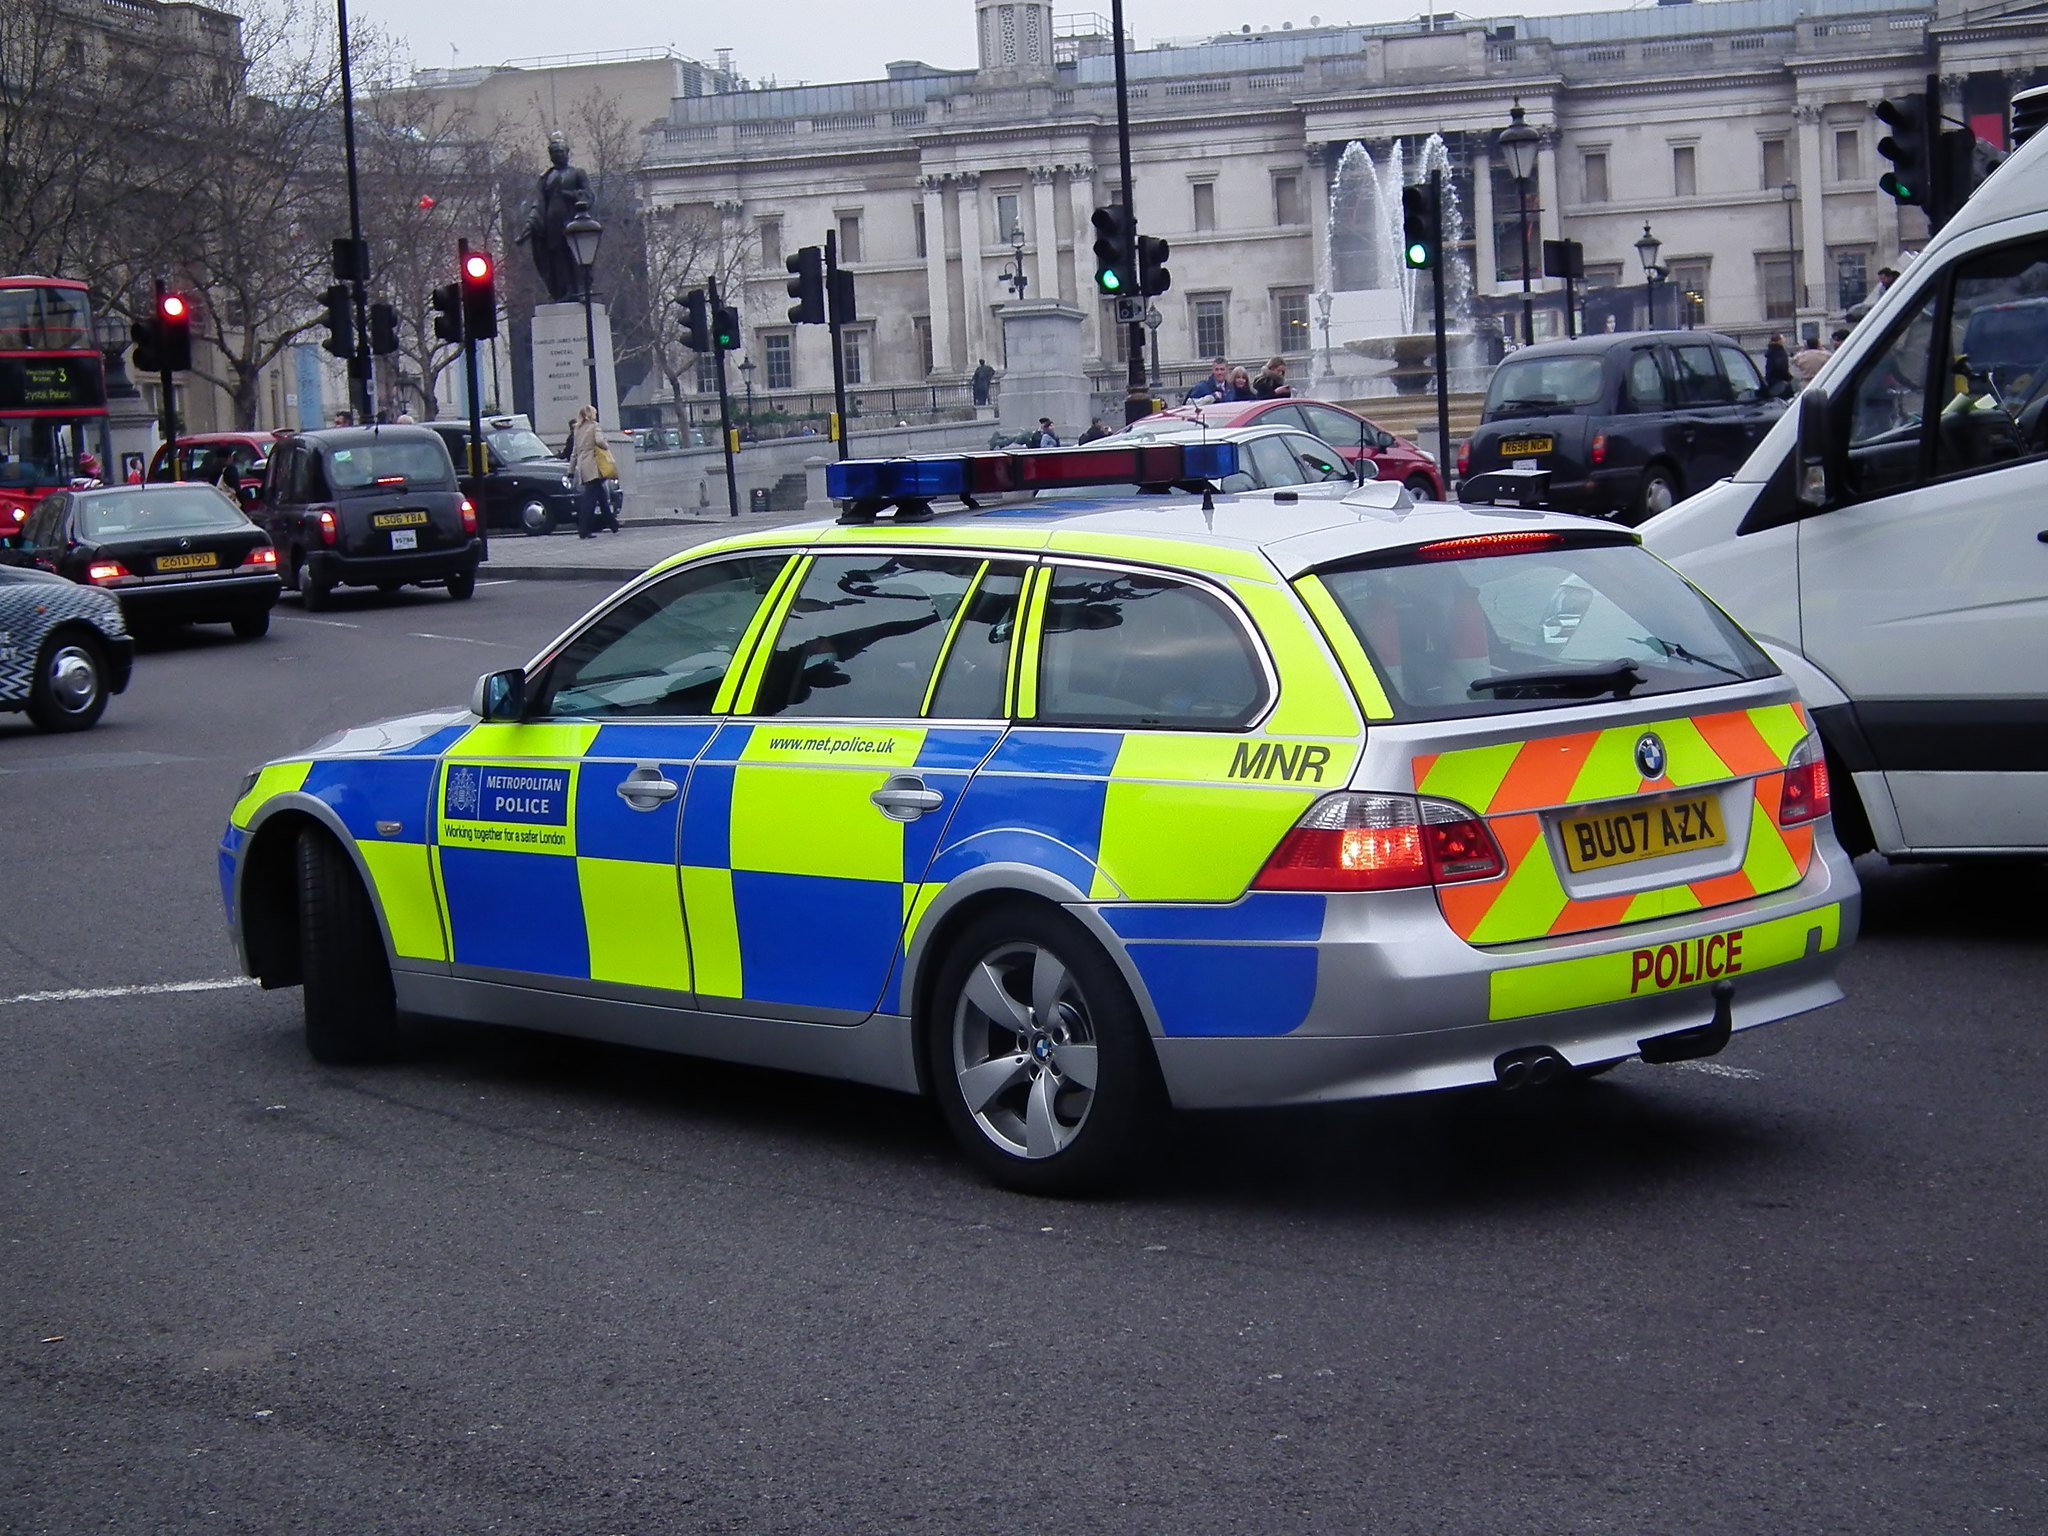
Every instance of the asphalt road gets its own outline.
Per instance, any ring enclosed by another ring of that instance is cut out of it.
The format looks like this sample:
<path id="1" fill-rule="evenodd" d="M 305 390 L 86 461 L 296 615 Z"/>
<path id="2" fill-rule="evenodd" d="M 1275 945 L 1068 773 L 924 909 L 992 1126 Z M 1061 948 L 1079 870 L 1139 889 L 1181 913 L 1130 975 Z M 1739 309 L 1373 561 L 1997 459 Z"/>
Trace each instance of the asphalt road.
<path id="1" fill-rule="evenodd" d="M 0 961 L 0 1530 L 11 1532 L 1200 1532 L 2035 1532 L 2048 1529 L 2042 1000 L 2048 992 L 2048 873 L 1868 868 L 1868 935 L 1847 966 L 1848 1004 L 1739 1039 L 1721 1058 L 1681 1068 L 1626 1067 L 1592 1085 L 1543 1097 L 1468 1095 L 1318 1112 L 1184 1119 L 1157 1174 L 1119 1202 L 1043 1204 L 979 1184 L 922 1105 L 875 1091 L 501 1032 L 433 1029 L 405 1063 L 362 1072 L 316 1068 L 297 1039 L 297 995 L 242 988 L 44 997 L 230 978 L 212 847 L 243 771 L 340 724 L 465 696 L 476 672 L 520 660 L 603 593 L 588 583 L 485 586 L 476 599 L 344 597 L 316 621 L 287 605 L 262 643 L 205 634 L 152 645 L 98 730 L 56 739 L 0 716 L 0 811 L 7 823 Z"/>

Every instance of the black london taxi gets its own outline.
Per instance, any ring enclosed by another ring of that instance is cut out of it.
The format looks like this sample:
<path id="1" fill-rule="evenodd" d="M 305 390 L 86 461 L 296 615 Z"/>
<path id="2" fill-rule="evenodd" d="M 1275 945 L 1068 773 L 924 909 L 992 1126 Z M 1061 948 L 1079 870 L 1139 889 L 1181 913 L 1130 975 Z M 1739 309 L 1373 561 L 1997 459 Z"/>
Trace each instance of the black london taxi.
<path id="1" fill-rule="evenodd" d="M 484 418 L 482 434 L 487 466 L 480 480 L 468 474 L 469 432 L 466 420 L 435 421 L 424 425 L 442 438 L 473 501 L 478 504 L 486 529 L 518 529 L 529 535 L 542 535 L 575 523 L 577 498 L 571 466 L 525 424 L 522 417 Z"/>

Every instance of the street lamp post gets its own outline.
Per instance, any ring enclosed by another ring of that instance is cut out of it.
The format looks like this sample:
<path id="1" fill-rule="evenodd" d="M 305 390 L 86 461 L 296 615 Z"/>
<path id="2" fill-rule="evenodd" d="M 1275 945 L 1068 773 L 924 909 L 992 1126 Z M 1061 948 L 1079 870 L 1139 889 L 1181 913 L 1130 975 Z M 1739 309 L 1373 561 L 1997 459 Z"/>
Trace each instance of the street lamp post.
<path id="1" fill-rule="evenodd" d="M 1646 329 L 1654 329 L 1656 325 L 1655 283 L 1665 275 L 1664 268 L 1657 263 L 1661 250 L 1661 244 L 1652 233 L 1650 224 L 1646 221 L 1643 236 L 1634 244 L 1643 268 L 1645 279 L 1647 319 Z"/>
<path id="2" fill-rule="evenodd" d="M 593 270 L 604 228 L 585 206 L 579 209 L 565 226 L 564 233 L 582 276 L 582 300 L 585 313 L 589 396 L 592 408 L 601 412 L 593 314 Z"/>
<path id="3" fill-rule="evenodd" d="M 1333 306 L 1333 294 L 1326 290 L 1316 293 L 1315 300 L 1318 316 L 1318 324 L 1322 333 L 1322 371 L 1324 379 L 1328 380 L 1334 378 L 1331 354 L 1331 314 Z"/>
<path id="4" fill-rule="evenodd" d="M 746 424 L 747 440 L 752 441 L 755 435 L 753 378 L 756 367 L 750 356 L 741 361 L 738 367 L 743 379 L 746 401 Z"/>
<path id="5" fill-rule="evenodd" d="M 1012 253 L 1012 261 L 1009 269 L 999 273 L 999 280 L 1010 286 L 1015 300 L 1021 302 L 1029 285 L 1023 264 L 1025 238 L 1021 227 L 1014 227 L 1009 231 L 1008 238 Z"/>
<path id="6" fill-rule="evenodd" d="M 1541 135 L 1526 124 L 1524 110 L 1518 102 L 1511 108 L 1511 124 L 1497 135 L 1497 143 L 1517 188 L 1518 226 L 1520 241 L 1521 274 L 1524 345 L 1533 341 L 1533 302 L 1531 296 L 1531 271 L 1527 211 L 1527 191 L 1529 179 L 1534 173 Z"/>
<path id="7" fill-rule="evenodd" d="M 1798 194 L 1797 184 L 1789 178 L 1781 184 L 1780 195 L 1786 211 L 1788 246 L 1788 289 L 1795 320 L 1799 310 L 1804 307 L 1804 286 L 1800 273 L 1794 217 L 1794 207 Z"/>

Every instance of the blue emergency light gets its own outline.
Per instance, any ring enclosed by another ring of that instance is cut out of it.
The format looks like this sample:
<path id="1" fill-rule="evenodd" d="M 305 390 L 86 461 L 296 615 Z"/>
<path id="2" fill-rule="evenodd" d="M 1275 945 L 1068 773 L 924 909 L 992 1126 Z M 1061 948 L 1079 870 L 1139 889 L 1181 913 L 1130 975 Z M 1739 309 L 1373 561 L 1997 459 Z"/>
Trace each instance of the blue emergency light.
<path id="1" fill-rule="evenodd" d="M 837 461 L 826 466 L 826 494 L 834 500 L 889 501 L 963 495 L 968 489 L 967 466 L 961 457 L 944 458 Z"/>

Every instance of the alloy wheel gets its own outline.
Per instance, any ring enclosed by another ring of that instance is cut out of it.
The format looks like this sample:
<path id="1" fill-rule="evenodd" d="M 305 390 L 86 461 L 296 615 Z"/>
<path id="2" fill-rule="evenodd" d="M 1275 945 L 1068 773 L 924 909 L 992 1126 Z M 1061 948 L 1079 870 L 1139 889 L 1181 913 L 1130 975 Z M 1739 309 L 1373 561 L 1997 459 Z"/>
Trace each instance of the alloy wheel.
<path id="1" fill-rule="evenodd" d="M 1013 1156 L 1035 1160 L 1058 1156 L 1080 1133 L 1094 1105 L 1098 1063 L 1097 1034 L 1083 990 L 1064 962 L 1050 950 L 1030 942 L 1013 942 L 988 952 L 971 968 L 954 1011 L 950 1052 L 960 1097 L 976 1126 L 996 1147 Z"/>

